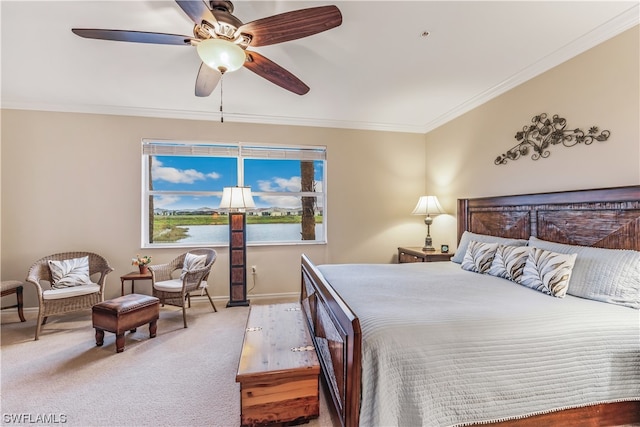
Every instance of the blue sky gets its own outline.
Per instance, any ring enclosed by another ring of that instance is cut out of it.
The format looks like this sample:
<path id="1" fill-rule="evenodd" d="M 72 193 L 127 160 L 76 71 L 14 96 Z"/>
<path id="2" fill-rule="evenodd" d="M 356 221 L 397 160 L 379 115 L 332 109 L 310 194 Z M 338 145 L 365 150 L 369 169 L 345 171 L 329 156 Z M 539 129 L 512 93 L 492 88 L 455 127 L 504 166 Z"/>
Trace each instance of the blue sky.
<path id="1" fill-rule="evenodd" d="M 160 191 L 222 191 L 223 187 L 237 185 L 237 162 L 236 158 L 181 156 L 153 156 L 152 163 L 153 189 Z M 300 162 L 296 160 L 245 159 L 245 186 L 250 186 L 253 192 L 274 192 L 283 193 L 300 191 Z M 165 196 L 156 196 L 154 204 L 156 208 L 175 209 L 208 207 L 217 208 L 220 200 L 217 196 L 197 196 L 169 195 Z M 294 208 L 299 206 L 299 198 L 283 195 L 267 195 L 254 197 L 257 207 L 279 207 Z M 322 162 L 316 161 L 315 179 L 318 183 L 318 190 L 322 190 Z"/>

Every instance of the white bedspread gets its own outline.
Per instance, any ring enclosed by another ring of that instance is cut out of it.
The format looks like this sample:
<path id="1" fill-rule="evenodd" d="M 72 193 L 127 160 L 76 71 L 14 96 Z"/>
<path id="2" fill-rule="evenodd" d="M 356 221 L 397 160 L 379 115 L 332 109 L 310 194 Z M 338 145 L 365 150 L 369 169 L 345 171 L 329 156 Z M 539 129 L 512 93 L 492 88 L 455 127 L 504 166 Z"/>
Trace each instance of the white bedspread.
<path id="1" fill-rule="evenodd" d="M 597 403 L 640 399 L 640 310 L 568 296 L 562 299 L 549 296 L 504 279 L 464 271 L 455 262 L 433 263 L 322 265 L 318 268 L 360 319 L 363 336 L 363 363 L 360 426 L 446 426 L 520 418 L 527 415 Z"/>

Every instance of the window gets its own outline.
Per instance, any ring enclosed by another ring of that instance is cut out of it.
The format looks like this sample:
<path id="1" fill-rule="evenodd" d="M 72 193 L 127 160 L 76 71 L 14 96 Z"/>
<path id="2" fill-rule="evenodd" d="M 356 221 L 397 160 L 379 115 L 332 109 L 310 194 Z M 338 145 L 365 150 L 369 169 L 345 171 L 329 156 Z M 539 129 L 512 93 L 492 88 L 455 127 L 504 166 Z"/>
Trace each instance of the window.
<path id="1" fill-rule="evenodd" d="M 243 143 L 216 143 L 143 140 L 142 160 L 143 178 L 142 241 L 144 247 L 180 247 L 222 245 L 228 244 L 229 233 L 227 212 L 218 208 L 224 187 L 233 186 L 250 186 L 256 206 L 255 210 L 247 212 L 247 243 L 253 244 L 322 243 L 326 242 L 326 230 L 324 226 L 326 147 L 262 145 Z"/>

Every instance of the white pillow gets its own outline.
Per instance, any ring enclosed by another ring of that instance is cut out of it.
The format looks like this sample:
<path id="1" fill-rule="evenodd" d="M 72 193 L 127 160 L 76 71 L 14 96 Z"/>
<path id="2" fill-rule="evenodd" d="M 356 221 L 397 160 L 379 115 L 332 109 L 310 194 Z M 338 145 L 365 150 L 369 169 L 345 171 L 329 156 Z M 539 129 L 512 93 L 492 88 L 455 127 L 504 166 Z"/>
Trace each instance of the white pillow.
<path id="1" fill-rule="evenodd" d="M 538 248 L 531 248 L 530 252 L 524 267 L 522 275 L 519 282 L 522 285 L 552 296 L 562 298 L 566 295 L 572 271 L 576 258 L 576 254 L 561 254 Z"/>
<path id="2" fill-rule="evenodd" d="M 51 287 L 57 289 L 83 285 L 92 284 L 89 274 L 89 263 L 88 256 L 70 259 L 60 261 L 54 260 L 49 260 L 48 262 L 51 273 L 52 280 Z"/>
<path id="3" fill-rule="evenodd" d="M 207 255 L 197 255 L 187 252 L 183 264 L 183 268 L 181 274 L 180 279 L 184 279 L 184 276 L 189 272 L 200 269 L 204 268 L 206 265 Z"/>
<path id="4" fill-rule="evenodd" d="M 497 243 L 514 246 L 526 246 L 528 242 L 527 240 L 519 239 L 512 239 L 474 233 L 467 231 L 465 231 L 462 236 L 455 254 L 450 260 L 459 264 L 463 261 L 469 243 L 472 239 L 478 242 L 491 243 Z"/>
<path id="5" fill-rule="evenodd" d="M 584 298 L 640 309 L 640 252 L 631 250 L 609 249 L 572 245 L 556 243 L 531 237 L 528 243 L 532 246 L 560 253 L 577 253 L 577 257 L 572 275 L 571 284 L 568 290 L 568 294 Z"/>
<path id="6" fill-rule="evenodd" d="M 485 243 L 472 240 L 468 245 L 461 267 L 462 269 L 478 273 L 486 273 L 489 269 L 491 265 L 499 243 Z"/>
<path id="7" fill-rule="evenodd" d="M 487 272 L 490 275 L 507 279 L 515 282 L 519 282 L 523 273 L 523 270 L 532 247 L 523 246 L 499 245 L 497 249 L 493 260 L 491 266 Z"/>

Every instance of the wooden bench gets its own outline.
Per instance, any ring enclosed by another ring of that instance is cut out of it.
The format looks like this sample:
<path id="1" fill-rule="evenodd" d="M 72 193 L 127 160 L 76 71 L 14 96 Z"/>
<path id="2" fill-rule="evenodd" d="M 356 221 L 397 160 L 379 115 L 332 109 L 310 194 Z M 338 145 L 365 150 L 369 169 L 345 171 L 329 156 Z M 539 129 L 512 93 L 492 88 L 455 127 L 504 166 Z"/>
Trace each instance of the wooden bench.
<path id="1" fill-rule="evenodd" d="M 95 330 L 96 346 L 103 346 L 105 330 L 116 334 L 116 353 L 124 352 L 125 341 L 124 334 L 128 331 L 135 332 L 137 327 L 149 323 L 150 338 L 155 338 L 157 330 L 157 321 L 159 317 L 159 299 L 153 296 L 134 294 L 130 294 L 101 302 L 92 306 L 92 320 Z"/>
<path id="2" fill-rule="evenodd" d="M 290 304 L 252 305 L 248 319 L 236 380 L 240 383 L 241 395 L 241 426 L 252 426 L 279 423 L 291 425 L 308 421 L 319 416 L 319 378 L 320 368 L 318 359 L 305 323 L 299 302 Z"/>

